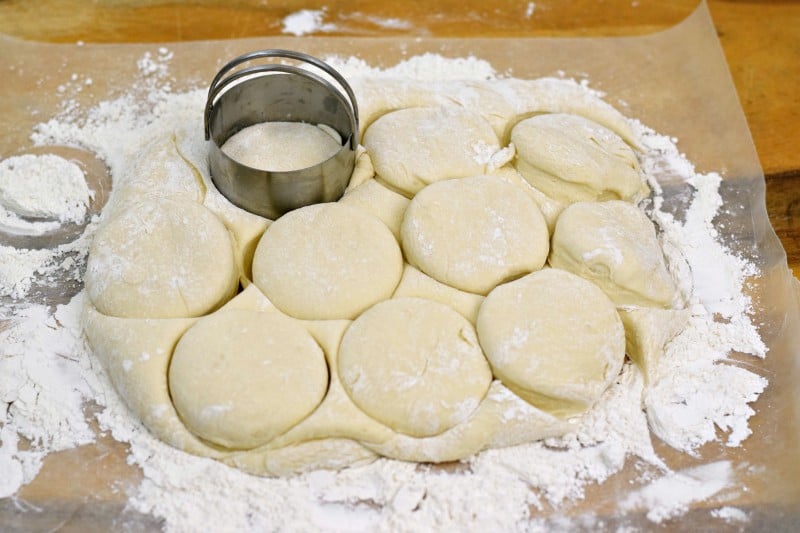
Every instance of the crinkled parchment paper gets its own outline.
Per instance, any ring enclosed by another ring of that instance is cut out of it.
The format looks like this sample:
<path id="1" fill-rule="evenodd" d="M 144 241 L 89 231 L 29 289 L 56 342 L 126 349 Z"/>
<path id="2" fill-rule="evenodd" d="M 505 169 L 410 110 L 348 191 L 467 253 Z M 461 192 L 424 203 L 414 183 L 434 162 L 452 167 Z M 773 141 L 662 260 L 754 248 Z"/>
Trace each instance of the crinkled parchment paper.
<path id="1" fill-rule="evenodd" d="M 588 79 L 592 87 L 607 92 L 607 101 L 659 132 L 679 138 L 679 145 L 700 172 L 719 171 L 724 178 L 721 190 L 725 203 L 716 222 L 726 245 L 756 264 L 761 273 L 750 282 L 759 331 L 770 350 L 765 361 L 748 358 L 748 367 L 767 377 L 771 384 L 755 405 L 758 414 L 750 421 L 754 434 L 737 449 L 714 442 L 701 449 L 701 462 L 732 461 L 742 488 L 728 504 L 749 512 L 748 530 L 789 530 L 800 521 L 800 303 L 800 291 L 786 264 L 785 254 L 768 220 L 764 200 L 765 180 L 707 8 L 702 4 L 693 15 L 671 29 L 651 35 L 616 38 L 457 39 L 339 38 L 266 38 L 165 44 L 175 54 L 169 65 L 174 90 L 205 86 L 224 62 L 241 53 L 255 49 L 277 47 L 302 50 L 317 55 L 359 56 L 374 66 L 390 66 L 410 56 L 431 51 L 449 57 L 475 56 L 490 62 L 498 72 L 520 78 L 561 75 Z M 57 91 L 75 73 L 92 78 L 93 84 L 72 97 L 85 108 L 125 91 L 138 76 L 136 61 L 146 52 L 156 53 L 156 45 L 56 45 L 24 42 L 0 36 L 0 158 L 26 152 L 33 146 L 29 138 L 34 125 L 54 115 L 65 96 Z M 22 499 L 36 508 L 23 508 L 6 500 L 0 502 L 0 528 L 48 530 L 63 524 L 80 529 L 111 529 L 125 523 L 128 530 L 156 528 L 152 519 L 125 511 L 125 488 L 137 485 L 142 474 L 125 463 L 126 447 L 104 436 L 95 444 L 49 456 L 37 480 L 23 489 Z M 631 489 L 632 467 L 599 486 L 588 488 L 586 500 L 575 507 L 575 513 L 592 513 L 604 517 Z M 691 509 L 679 522 L 683 530 L 720 527 L 701 509 Z M 660 445 L 657 450 L 675 470 L 698 464 L 698 460 Z M 680 197 L 690 186 L 677 181 L 663 184 L 667 200 Z M 77 287 L 65 286 L 62 293 L 44 295 L 52 303 L 66 302 Z M 640 516 L 626 516 L 624 524 L 653 527 L 639 511 Z M 601 524 L 613 530 L 618 519 L 609 515 Z"/>

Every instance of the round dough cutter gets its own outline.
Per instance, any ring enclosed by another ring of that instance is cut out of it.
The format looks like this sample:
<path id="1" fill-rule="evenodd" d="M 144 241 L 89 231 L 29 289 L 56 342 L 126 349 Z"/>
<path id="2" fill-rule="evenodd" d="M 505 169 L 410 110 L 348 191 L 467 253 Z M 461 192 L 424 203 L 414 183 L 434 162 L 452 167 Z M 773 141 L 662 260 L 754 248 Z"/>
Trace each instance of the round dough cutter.
<path id="1" fill-rule="evenodd" d="M 353 90 L 338 72 L 322 60 L 301 52 L 277 49 L 269 49 L 244 54 L 232 60 L 219 71 L 210 85 L 204 115 L 205 139 L 211 140 L 208 157 L 212 181 L 221 193 L 236 206 L 273 220 L 291 210 L 311 204 L 338 200 L 345 190 L 355 165 L 355 155 L 359 140 L 358 108 Z M 337 131 L 342 141 L 340 149 L 328 159 L 310 167 L 287 171 L 276 171 L 253 168 L 228 156 L 220 149 L 230 137 L 246 127 L 263 122 L 301 122 L 316 125 L 325 125 Z M 272 58 L 282 59 L 280 63 L 257 64 L 238 69 L 243 64 Z M 286 59 L 295 61 L 301 65 L 286 64 Z M 312 72 L 307 66 L 316 67 L 321 73 Z"/>

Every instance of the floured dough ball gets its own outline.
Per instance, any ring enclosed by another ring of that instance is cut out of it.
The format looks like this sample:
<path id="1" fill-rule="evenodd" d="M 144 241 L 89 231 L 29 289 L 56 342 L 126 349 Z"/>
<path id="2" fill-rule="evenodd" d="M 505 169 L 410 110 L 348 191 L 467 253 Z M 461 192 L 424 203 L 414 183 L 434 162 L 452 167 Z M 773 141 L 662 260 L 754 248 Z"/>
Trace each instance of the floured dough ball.
<path id="1" fill-rule="evenodd" d="M 347 204 L 357 207 L 375 216 L 384 222 L 399 241 L 400 235 L 400 228 L 404 214 L 409 202 L 407 198 L 383 186 L 373 179 L 369 179 L 348 192 L 341 198 L 340 203 Z"/>
<path id="2" fill-rule="evenodd" d="M 557 269 L 545 269 L 498 287 L 487 296 L 479 311 L 477 326 L 480 341 L 495 374 L 506 386 L 534 406 L 558 416 L 568 416 L 581 413 L 591 407 L 617 376 L 625 358 L 625 337 L 623 325 L 612 301 L 595 285 L 573 274 Z"/>
<path id="3" fill-rule="evenodd" d="M 306 417 L 321 402 L 328 386 L 328 372 L 323 351 L 306 330 L 293 320 L 279 314 L 240 310 L 222 310 L 200 320 L 185 333 L 176 346 L 169 368 L 169 388 L 174 405 L 187 427 L 196 435 L 210 442 L 230 449 L 247 449 L 261 445 L 283 433 Z"/>
<path id="4" fill-rule="evenodd" d="M 595 283 L 618 305 L 669 307 L 678 302 L 680 295 L 667 269 L 662 251 L 657 239 L 654 225 L 641 210 L 626 202 L 611 201 L 599 203 L 585 202 L 575 203 L 563 211 L 557 222 L 552 241 L 552 249 L 549 261 L 552 266 L 572 272 Z"/>
<path id="5" fill-rule="evenodd" d="M 254 284 L 283 312 L 300 319 L 352 319 L 372 305 L 391 296 L 402 275 L 403 261 L 399 245 L 388 227 L 375 217 L 355 207 L 334 203 L 308 206 L 288 213 L 269 226 L 256 249 L 252 268 Z"/>
<path id="6" fill-rule="evenodd" d="M 617 134 L 599 124 L 577 115 L 554 113 L 533 116 L 520 122 L 512 129 L 511 140 L 517 151 L 516 168 L 531 184 L 551 198 L 566 203 L 585 201 L 619 199 L 636 202 L 648 195 L 648 189 L 641 176 L 636 154 Z"/>
<path id="7" fill-rule="evenodd" d="M 97 232 L 91 245 L 85 279 L 88 294 L 96 308 L 103 314 L 120 317 L 163 318 L 193 317 L 202 315 L 216 308 L 234 294 L 238 284 L 238 276 L 233 255 L 232 243 L 227 230 L 220 220 L 207 209 L 191 201 L 149 198 L 146 203 L 137 203 L 107 221 Z"/>
<path id="8" fill-rule="evenodd" d="M 409 262 L 436 280 L 456 288 L 473 293 L 485 294 L 500 283 L 539 269 L 544 265 L 549 249 L 549 236 L 545 220 L 536 203 L 517 187 L 498 176 L 475 176 L 444 181 L 428 186 L 416 195 L 407 208 L 401 229 L 401 238 L 403 249 Z"/>
<path id="9" fill-rule="evenodd" d="M 222 152 L 238 162 L 257 169 L 279 172 L 303 169 L 322 163 L 337 153 L 342 147 L 341 140 L 337 132 L 329 127 L 297 122 L 263 122 L 245 128 L 230 137 L 221 148 Z"/>
<path id="10" fill-rule="evenodd" d="M 381 302 L 370 309 L 353 322 L 342 340 L 338 362 L 339 376 L 348 394 L 360 409 L 380 422 L 399 432 L 416 437 L 424 437 L 436 435 L 466 420 L 483 399 L 492 380 L 491 371 L 478 343 L 474 328 L 465 318 L 443 304 L 418 298 L 400 298 Z"/>
<path id="11" fill-rule="evenodd" d="M 428 184 L 442 180 L 462 177 L 484 173 L 491 156 L 500 150 L 498 140 L 490 124 L 480 114 L 455 106 L 409 108 L 391 112 L 378 118 L 365 132 L 363 143 L 370 154 L 378 176 L 391 186 L 408 195 L 412 196 Z"/>

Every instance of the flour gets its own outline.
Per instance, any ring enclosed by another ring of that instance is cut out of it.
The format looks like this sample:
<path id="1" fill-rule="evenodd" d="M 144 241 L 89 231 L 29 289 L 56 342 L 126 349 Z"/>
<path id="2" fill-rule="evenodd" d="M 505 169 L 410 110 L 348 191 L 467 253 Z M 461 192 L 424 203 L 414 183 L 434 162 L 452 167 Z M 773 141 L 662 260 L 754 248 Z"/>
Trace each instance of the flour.
<path id="1" fill-rule="evenodd" d="M 317 32 L 328 32 L 336 30 L 336 25 L 329 23 L 324 23 L 323 21 L 326 14 L 326 8 L 317 10 L 305 9 L 294 12 L 286 16 L 283 20 L 283 33 L 299 36 Z"/>
<path id="2" fill-rule="evenodd" d="M 657 192 L 660 188 L 654 179 L 668 177 L 693 188 L 693 199 L 683 222 L 667 212 L 659 196 L 654 200 L 652 217 L 660 227 L 670 263 L 678 273 L 681 260 L 688 264 L 695 283 L 683 283 L 693 312 L 688 328 L 671 343 L 656 370 L 656 382 L 647 384 L 638 368 L 628 363 L 596 407 L 573 423 L 574 427 L 565 437 L 515 447 L 485 451 L 454 467 L 456 471 L 383 459 L 337 472 L 316 471 L 287 478 L 266 479 L 250 476 L 219 462 L 186 454 L 154 438 L 130 415 L 83 341 L 80 323 L 82 293 L 52 313 L 47 307 L 33 303 L 0 306 L 0 400 L 8 406 L 0 412 L 0 497 L 12 495 L 35 476 L 46 453 L 90 442 L 95 438 L 83 415 L 83 402 L 91 400 L 103 407 L 96 417 L 102 429 L 130 447 L 129 462 L 141 468 L 145 479 L 128 503 L 133 509 L 161 518 L 167 531 L 236 530 L 544 530 L 594 524 L 591 518 L 570 518 L 569 502 L 582 498 L 588 485 L 602 482 L 633 462 L 640 482 L 650 483 L 625 495 L 615 512 L 622 513 L 643 508 L 655 523 L 680 515 L 692 505 L 736 486 L 736 470 L 725 460 L 673 473 L 654 450 L 650 430 L 662 441 L 689 453 L 726 432 L 727 444 L 735 447 L 748 436 L 752 403 L 767 384 L 762 377 L 729 362 L 732 351 L 764 356 L 767 352 L 748 314 L 751 302 L 742 289 L 748 276 L 758 274 L 754 267 L 724 249 L 711 223 L 720 205 L 718 175 L 698 175 L 676 148 L 674 140 L 658 135 L 632 120 L 647 149 L 642 164 Z M 141 85 L 119 99 L 100 103 L 83 115 L 66 105 L 62 114 L 35 128 L 34 142 L 79 144 L 102 155 L 116 181 L 123 178 L 141 143 L 180 124 L 188 131 L 200 132 L 205 90 L 174 94 L 167 85 L 169 50 L 161 50 L 140 59 Z M 0 292 L 22 299 L 36 283 L 57 284 L 56 273 L 67 271 L 78 276 L 96 220 L 79 240 L 50 252 L 3 248 L 0 263 Z M 475 58 L 448 59 L 429 53 L 382 71 L 353 58 L 335 58 L 330 62 L 347 77 L 367 76 L 423 80 L 460 79 L 482 80 L 497 77 L 490 64 Z M 714 512 L 720 520 L 748 519 L 727 506 Z M 525 416 L 524 405 L 504 413 L 506 417 Z M 4 257 L 14 255 L 16 266 L 3 266 Z M 716 265 L 717 278 L 708 276 L 710 264 Z M 73 253 L 72 266 L 59 262 Z M 33 443 L 27 450 L 20 439 Z"/>

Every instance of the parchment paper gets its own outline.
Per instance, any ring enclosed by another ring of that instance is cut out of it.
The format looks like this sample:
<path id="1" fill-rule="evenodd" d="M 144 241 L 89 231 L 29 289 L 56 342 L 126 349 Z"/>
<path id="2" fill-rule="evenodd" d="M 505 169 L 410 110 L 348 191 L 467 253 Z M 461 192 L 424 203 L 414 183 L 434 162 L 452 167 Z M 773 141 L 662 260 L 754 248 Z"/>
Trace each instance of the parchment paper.
<path id="1" fill-rule="evenodd" d="M 769 378 L 770 386 L 755 405 L 758 414 L 750 421 L 754 434 L 738 449 L 716 442 L 703 447 L 697 459 L 657 444 L 657 451 L 673 469 L 726 459 L 735 464 L 743 490 L 726 504 L 746 509 L 752 520 L 743 527 L 757 531 L 792 530 L 800 520 L 800 393 L 800 286 L 787 268 L 785 254 L 768 220 L 765 206 L 763 173 L 707 9 L 703 3 L 689 18 L 669 30 L 646 36 L 611 38 L 457 39 L 341 38 L 268 38 L 164 44 L 175 54 L 170 65 L 175 90 L 206 86 L 222 64 L 239 53 L 273 47 L 296 49 L 316 55 L 356 55 L 376 66 L 390 66 L 410 56 L 431 51 L 451 58 L 472 55 L 489 61 L 498 72 L 525 79 L 562 73 L 569 77 L 588 78 L 592 86 L 607 93 L 607 101 L 660 132 L 679 138 L 679 147 L 701 171 L 720 171 L 725 179 L 721 188 L 726 205 L 716 222 L 725 243 L 757 264 L 760 272 L 750 285 L 756 309 L 755 321 L 770 351 L 765 361 L 742 356 L 748 367 Z M 155 54 L 159 45 L 56 45 L 25 42 L 0 35 L 0 159 L 31 150 L 31 127 L 55 114 L 64 96 L 57 89 L 75 73 L 94 81 L 74 98 L 84 108 L 128 90 L 138 73 L 136 62 L 146 51 Z M 126 463 L 126 446 L 104 436 L 95 444 L 49 456 L 38 478 L 22 490 L 17 500 L 0 500 L 0 530 L 66 530 L 124 529 L 132 531 L 158 528 L 158 520 L 125 509 L 126 492 L 136 488 L 142 474 Z M 615 504 L 634 487 L 635 471 L 630 466 L 601 485 L 588 488 L 586 500 L 558 509 L 563 514 L 590 513 L 604 517 L 604 527 L 612 530 L 621 525 L 653 528 L 641 512 L 615 517 Z M 683 530 L 720 529 L 725 523 L 711 519 L 704 502 L 669 526 Z M 51 303 L 65 302 L 79 287 L 67 286 L 34 296 Z M 687 184 L 663 183 L 669 199 L 687 192 Z M 43 247 L 52 243 L 31 240 L 30 247 Z"/>

